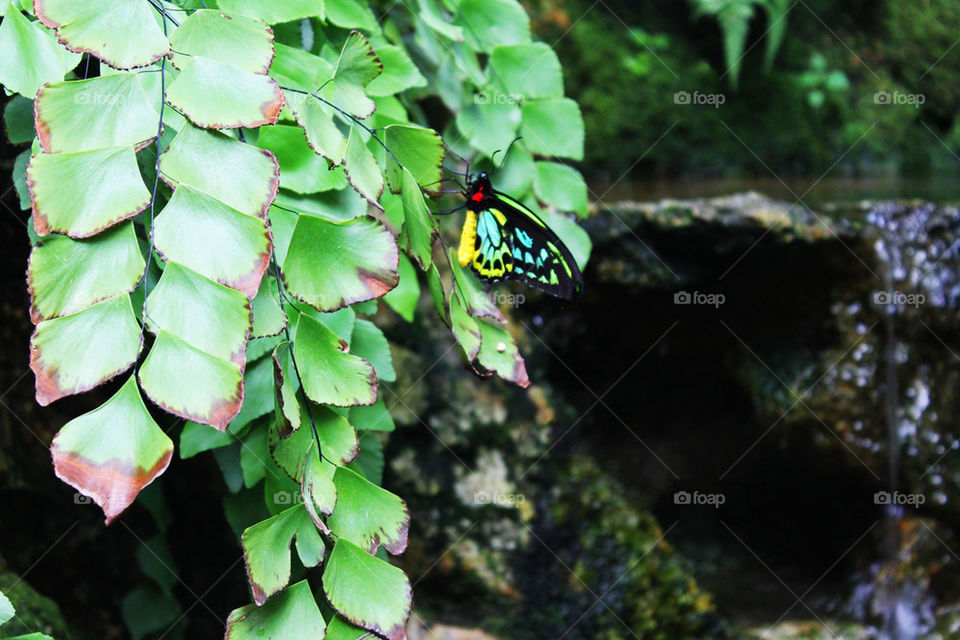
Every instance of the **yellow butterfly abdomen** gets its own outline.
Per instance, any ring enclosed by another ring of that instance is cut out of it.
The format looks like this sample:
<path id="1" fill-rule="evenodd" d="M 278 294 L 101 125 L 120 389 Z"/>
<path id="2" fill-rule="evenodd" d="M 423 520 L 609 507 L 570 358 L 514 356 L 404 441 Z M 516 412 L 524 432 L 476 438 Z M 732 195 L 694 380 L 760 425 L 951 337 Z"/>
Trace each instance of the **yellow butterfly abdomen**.
<path id="1" fill-rule="evenodd" d="M 476 212 L 468 209 L 464 225 L 462 229 L 460 243 L 458 250 L 458 261 L 462 267 L 467 267 L 473 259 L 475 251 L 476 236 L 478 219 Z"/>

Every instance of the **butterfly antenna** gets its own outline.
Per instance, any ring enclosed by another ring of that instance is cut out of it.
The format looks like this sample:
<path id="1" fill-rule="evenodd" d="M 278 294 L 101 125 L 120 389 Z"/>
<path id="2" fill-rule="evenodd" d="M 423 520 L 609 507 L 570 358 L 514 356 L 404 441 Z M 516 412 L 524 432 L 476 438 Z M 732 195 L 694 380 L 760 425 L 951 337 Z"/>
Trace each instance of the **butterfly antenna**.
<path id="1" fill-rule="evenodd" d="M 519 141 L 522 140 L 522 136 L 516 136 L 511 142 L 503 153 L 503 159 L 497 169 L 498 170 L 502 168 L 504 163 L 505 163 L 511 149 L 514 144 Z M 493 153 L 491 159 L 495 166 L 496 164 L 495 158 L 497 154 L 502 152 L 498 150 Z"/>

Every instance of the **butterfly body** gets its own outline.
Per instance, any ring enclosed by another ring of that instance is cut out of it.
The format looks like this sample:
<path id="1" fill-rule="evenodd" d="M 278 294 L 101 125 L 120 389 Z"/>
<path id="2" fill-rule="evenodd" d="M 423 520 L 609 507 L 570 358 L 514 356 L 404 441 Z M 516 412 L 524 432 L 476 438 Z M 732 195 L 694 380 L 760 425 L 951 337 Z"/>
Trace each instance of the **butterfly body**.
<path id="1" fill-rule="evenodd" d="M 569 250 L 550 228 L 535 214 L 521 203 L 494 189 L 486 173 L 482 173 L 468 182 L 465 192 L 467 215 L 461 234 L 458 257 L 461 266 L 471 268 L 483 279 L 493 282 L 503 279 L 514 279 L 563 299 L 573 299 L 582 289 L 582 277 L 577 264 Z"/>

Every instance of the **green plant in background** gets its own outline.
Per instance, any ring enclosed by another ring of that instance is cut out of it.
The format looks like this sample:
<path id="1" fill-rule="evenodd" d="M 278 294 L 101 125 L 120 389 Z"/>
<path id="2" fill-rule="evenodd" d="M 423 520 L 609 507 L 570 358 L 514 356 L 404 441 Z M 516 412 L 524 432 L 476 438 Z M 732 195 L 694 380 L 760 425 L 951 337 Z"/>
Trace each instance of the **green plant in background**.
<path id="1" fill-rule="evenodd" d="M 841 94 L 849 90 L 850 86 L 849 80 L 843 71 L 836 69 L 828 69 L 827 59 L 821 53 L 815 53 L 811 55 L 808 69 L 798 75 L 798 84 L 806 91 L 807 101 L 813 108 L 818 109 L 822 107 L 826 101 L 828 95 L 836 95 Z"/>
<path id="2" fill-rule="evenodd" d="M 737 88 L 751 22 L 758 5 L 765 11 L 767 18 L 767 26 L 765 34 L 766 44 L 764 63 L 765 68 L 769 73 L 786 32 L 787 14 L 791 5 L 788 0 L 693 0 L 696 15 L 713 17 L 718 23 L 723 33 L 724 49 L 724 57 L 731 87 Z"/>
<path id="3" fill-rule="evenodd" d="M 30 315 L 36 327 L 29 346 L 38 402 L 44 405 L 117 379 L 105 404 L 66 423 L 51 445 L 56 475 L 100 504 L 108 524 L 168 467 L 175 446 L 146 401 L 185 421 L 178 444 L 181 458 L 212 450 L 232 494 L 225 502 L 227 518 L 239 535 L 254 602 L 229 614 L 226 637 L 318 638 L 401 637 L 411 608 L 411 582 L 386 559 L 406 549 L 409 515 L 401 498 L 381 488 L 383 436 L 394 428 L 381 393 L 395 377 L 388 339 L 372 321 L 380 299 L 408 321 L 414 317 L 422 272 L 437 311 L 473 365 L 525 387 L 529 383 L 522 358 L 498 308 L 473 274 L 433 257 L 444 252 L 422 191 L 442 178 L 443 140 L 427 121 L 417 101 L 435 95 L 453 115 L 443 130 L 447 144 L 480 168 L 520 134 L 494 184 L 525 203 L 550 205 L 546 218 L 582 264 L 590 253 L 586 234 L 558 211 L 586 212 L 586 186 L 577 171 L 557 161 L 583 159 L 583 126 L 577 104 L 564 97 L 560 64 L 549 46 L 532 42 L 528 17 L 516 0 L 426 0 L 395 4 L 382 16 L 357 0 L 323 2 L 220 0 L 217 10 L 153 0 L 37 0 L 35 7 L 19 1 L 3 6 L 0 27 L 0 82 L 13 97 L 3 114 L 12 142 L 32 144 L 16 160 L 13 179 L 25 208 L 31 208 Z M 137 559 L 156 584 L 133 591 L 124 602 L 124 616 L 137 639 L 182 617 L 170 583 L 150 560 L 164 558 L 162 495 L 143 493 L 161 532 Z M 319 585 L 305 580 L 310 567 L 318 567 Z"/>

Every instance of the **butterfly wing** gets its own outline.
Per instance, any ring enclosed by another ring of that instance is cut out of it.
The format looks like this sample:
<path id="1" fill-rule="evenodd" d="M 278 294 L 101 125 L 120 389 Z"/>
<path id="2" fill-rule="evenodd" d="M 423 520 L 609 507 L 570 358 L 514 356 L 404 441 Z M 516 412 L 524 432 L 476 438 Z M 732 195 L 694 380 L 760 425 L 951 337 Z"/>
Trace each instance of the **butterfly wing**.
<path id="1" fill-rule="evenodd" d="M 485 199 L 485 206 L 476 212 L 470 211 L 462 234 L 459 258 L 464 267 L 469 264 L 478 275 L 489 280 L 514 279 L 563 299 L 573 299 L 582 289 L 582 277 L 577 264 L 569 250 L 550 228 L 524 205 L 504 194 L 498 193 Z"/>

